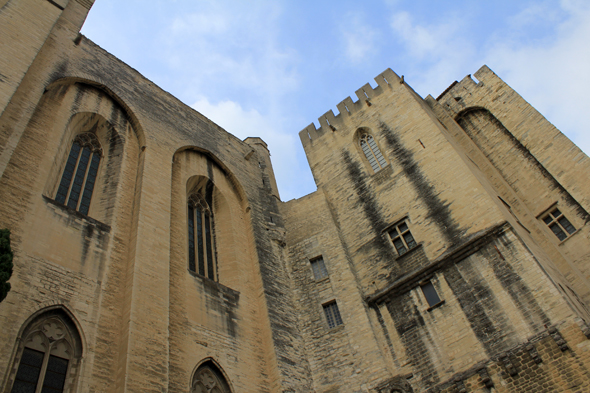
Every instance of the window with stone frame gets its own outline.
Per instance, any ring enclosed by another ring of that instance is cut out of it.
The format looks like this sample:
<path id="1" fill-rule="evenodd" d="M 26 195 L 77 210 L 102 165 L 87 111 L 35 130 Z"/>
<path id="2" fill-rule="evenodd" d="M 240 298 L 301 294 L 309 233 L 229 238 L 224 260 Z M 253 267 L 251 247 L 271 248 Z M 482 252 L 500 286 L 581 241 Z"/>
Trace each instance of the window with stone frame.
<path id="1" fill-rule="evenodd" d="M 441 303 L 441 300 L 434 286 L 430 280 L 428 280 L 420 284 L 420 286 L 424 296 L 426 299 L 429 305 L 429 307 L 433 307 Z"/>
<path id="2" fill-rule="evenodd" d="M 374 171 L 376 173 L 388 165 L 380 150 L 374 138 L 368 133 L 365 133 L 360 136 L 359 143 L 362 150 L 369 163 Z"/>
<path id="3" fill-rule="evenodd" d="M 78 211 L 83 214 L 88 215 L 91 200 L 95 184 L 102 155 L 102 149 L 96 135 L 90 132 L 77 135 L 72 145 L 64 168 L 59 186 L 55 197 L 55 201 L 68 207 Z"/>
<path id="4" fill-rule="evenodd" d="M 343 324 L 343 322 L 339 310 L 338 306 L 335 300 L 324 304 L 323 303 L 323 308 L 327 323 L 330 329 Z"/>
<path id="5" fill-rule="evenodd" d="M 557 207 L 552 209 L 540 219 L 544 220 L 543 221 L 561 242 L 571 236 L 576 230 L 576 229 Z"/>
<path id="6" fill-rule="evenodd" d="M 188 197 L 188 228 L 189 250 L 189 270 L 199 274 L 212 280 L 216 280 L 216 254 L 215 243 L 214 220 L 212 210 L 208 204 L 200 193 L 194 193 Z"/>
<path id="7" fill-rule="evenodd" d="M 199 366 L 193 377 L 190 393 L 232 393 L 229 384 L 220 369 L 210 360 Z"/>
<path id="8" fill-rule="evenodd" d="M 310 261 L 315 280 L 320 280 L 326 277 L 328 277 L 328 272 L 326 268 L 324 260 L 322 256 L 318 256 Z"/>
<path id="9" fill-rule="evenodd" d="M 406 219 L 404 221 L 395 226 L 389 231 L 389 235 L 392 242 L 399 256 L 401 256 L 417 246 L 414 238 L 411 233 Z"/>
<path id="10" fill-rule="evenodd" d="M 72 323 L 58 313 L 49 312 L 44 316 L 37 318 L 25 329 L 21 343 L 18 349 L 16 360 L 19 364 L 13 377 L 11 393 L 31 392 L 56 393 L 71 391 L 75 380 L 82 349 L 79 335 Z"/>

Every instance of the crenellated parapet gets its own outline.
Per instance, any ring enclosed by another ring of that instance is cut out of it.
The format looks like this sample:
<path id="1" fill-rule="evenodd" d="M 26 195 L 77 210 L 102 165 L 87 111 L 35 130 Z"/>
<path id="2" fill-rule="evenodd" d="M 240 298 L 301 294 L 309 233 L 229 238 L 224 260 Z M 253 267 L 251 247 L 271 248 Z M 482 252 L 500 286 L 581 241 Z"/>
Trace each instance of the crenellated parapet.
<path id="1" fill-rule="evenodd" d="M 389 68 L 374 78 L 378 86 L 374 88 L 368 83 L 363 86 L 355 92 L 358 100 L 354 101 L 350 96 L 346 98 L 337 105 L 339 113 L 335 115 L 332 110 L 330 110 L 318 118 L 320 126 L 318 129 L 313 122 L 301 131 L 299 135 L 304 148 L 318 138 L 326 133 L 338 131 L 338 127 L 342 125 L 346 118 L 372 105 L 372 100 L 384 92 L 392 89 L 393 84 L 399 84 L 403 83 L 403 75 L 401 78 L 392 70 Z"/>

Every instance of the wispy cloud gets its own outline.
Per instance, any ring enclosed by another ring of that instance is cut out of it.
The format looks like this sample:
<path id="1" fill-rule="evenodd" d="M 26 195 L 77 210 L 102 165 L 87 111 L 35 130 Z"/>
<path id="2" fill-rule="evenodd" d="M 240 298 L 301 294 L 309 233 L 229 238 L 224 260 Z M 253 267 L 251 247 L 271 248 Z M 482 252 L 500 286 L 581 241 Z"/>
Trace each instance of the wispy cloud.
<path id="1" fill-rule="evenodd" d="M 346 59 L 354 64 L 362 64 L 369 60 L 368 57 L 375 54 L 375 41 L 377 34 L 376 30 L 371 23 L 367 22 L 362 14 L 357 13 L 347 15 L 342 19 L 340 29 L 345 49 L 345 53 Z"/>
<path id="2" fill-rule="evenodd" d="M 288 200 L 300 196 L 297 189 L 297 185 L 291 181 L 297 179 L 302 170 L 301 166 L 307 163 L 298 163 L 296 155 L 296 149 L 300 142 L 296 136 L 285 132 L 281 126 L 284 122 L 264 116 L 254 109 L 246 110 L 237 102 L 227 100 L 213 104 L 206 97 L 202 97 L 191 106 L 196 110 L 202 113 L 229 132 L 241 139 L 254 136 L 262 138 L 269 146 L 272 157 L 273 166 L 283 200 Z"/>
<path id="3" fill-rule="evenodd" d="M 401 60 L 408 65 L 408 71 L 412 70 L 418 79 L 409 81 L 417 91 L 432 93 L 443 90 L 456 76 L 466 62 L 473 61 L 474 45 L 461 34 L 462 23 L 460 19 L 449 16 L 439 23 L 418 23 L 407 11 L 393 12 L 390 25 L 394 38 L 398 40 L 403 49 L 398 56 L 402 58 Z"/>
<path id="4" fill-rule="evenodd" d="M 525 98 L 585 151 L 590 153 L 590 134 L 587 129 L 590 124 L 590 98 L 589 94 L 590 88 L 590 52 L 587 47 L 590 40 L 590 5 L 580 1 L 562 1 L 561 6 L 567 16 L 555 26 L 555 30 L 551 38 L 540 42 L 523 43 L 505 40 L 495 43 L 485 57 L 486 61 Z M 533 11 L 527 9 L 522 13 L 525 17 Z"/>

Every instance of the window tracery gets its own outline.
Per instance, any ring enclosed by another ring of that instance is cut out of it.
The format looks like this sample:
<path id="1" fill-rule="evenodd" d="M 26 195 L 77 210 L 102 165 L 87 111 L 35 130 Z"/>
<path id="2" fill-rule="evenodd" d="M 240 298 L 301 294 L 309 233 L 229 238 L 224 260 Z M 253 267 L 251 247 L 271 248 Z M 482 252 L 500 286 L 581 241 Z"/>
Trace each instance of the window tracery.
<path id="1" fill-rule="evenodd" d="M 102 155 L 102 149 L 98 140 L 95 134 L 88 132 L 77 135 L 72 144 L 55 198 L 56 201 L 78 211 L 87 216 L 100 162 Z"/>
<path id="2" fill-rule="evenodd" d="M 215 369 L 213 365 L 209 364 L 210 362 L 207 363 L 199 367 L 195 373 L 191 389 L 191 393 L 231 393 L 231 391 L 221 372 Z"/>
<path id="3" fill-rule="evenodd" d="M 68 392 L 73 380 L 78 360 L 81 354 L 77 332 L 72 332 L 62 318 L 57 315 L 50 315 L 45 318 L 40 318 L 26 329 L 17 360 L 19 364 L 14 378 L 11 393 L 29 392 Z"/>
<path id="4" fill-rule="evenodd" d="M 214 222 L 212 211 L 205 199 L 200 193 L 192 193 L 188 199 L 188 227 L 189 249 L 189 270 L 197 273 L 215 281 L 216 277 Z"/>
<path id="5" fill-rule="evenodd" d="M 373 170 L 377 172 L 383 168 L 387 165 L 387 163 L 381 152 L 374 139 L 370 134 L 365 133 L 360 137 L 359 141 L 361 148 Z"/>

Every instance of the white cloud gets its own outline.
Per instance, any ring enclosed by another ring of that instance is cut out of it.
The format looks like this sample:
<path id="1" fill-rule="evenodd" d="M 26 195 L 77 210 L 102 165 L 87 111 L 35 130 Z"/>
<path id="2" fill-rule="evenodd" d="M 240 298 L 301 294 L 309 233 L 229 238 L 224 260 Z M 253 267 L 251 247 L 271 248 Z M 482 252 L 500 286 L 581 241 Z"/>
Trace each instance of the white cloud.
<path id="1" fill-rule="evenodd" d="M 170 66 L 179 73 L 176 80 L 183 81 L 184 98 L 192 101 L 205 91 L 208 96 L 222 99 L 231 95 L 233 99 L 247 91 L 249 96 L 239 98 L 240 102 L 257 100 L 261 106 L 272 107 L 284 96 L 290 93 L 300 85 L 295 66 L 299 61 L 297 52 L 289 47 L 284 47 L 278 40 L 282 10 L 279 3 L 265 1 L 250 4 L 221 1 L 201 3 L 197 11 L 191 11 L 175 17 L 166 31 L 161 34 L 161 40 Z"/>
<path id="2" fill-rule="evenodd" d="M 297 153 L 300 143 L 299 139 L 294 135 L 286 133 L 280 126 L 285 123 L 278 119 L 274 119 L 264 116 L 255 109 L 245 110 L 239 103 L 227 100 L 214 104 L 204 97 L 200 97 L 191 107 L 200 112 L 232 134 L 242 139 L 249 137 L 260 137 L 266 142 L 271 152 L 272 163 L 283 201 L 300 196 L 300 191 L 296 187 L 301 187 L 301 183 L 293 184 L 292 180 L 300 177 L 302 167 L 308 165 L 298 161 Z"/>
<path id="3" fill-rule="evenodd" d="M 415 90 L 424 95 L 440 93 L 460 74 L 460 70 L 464 68 L 466 63 L 473 63 L 475 45 L 461 34 L 462 26 L 462 20 L 450 16 L 443 18 L 444 22 L 437 24 L 418 24 L 408 12 L 402 11 L 394 12 L 391 18 L 390 28 L 394 36 L 402 45 L 403 49 L 398 56 L 403 57 L 406 61 L 406 68 L 415 75 L 415 79 L 408 80 Z"/>
<path id="4" fill-rule="evenodd" d="M 590 6 L 582 2 L 562 1 L 562 9 L 568 13 L 567 18 L 557 25 L 555 33 L 551 38 L 539 43 L 529 44 L 510 43 L 497 42 L 486 55 L 487 64 L 526 99 L 584 150 L 587 154 L 590 153 L 590 114 L 588 110 L 590 106 L 590 73 L 590 51 L 587 46 L 590 41 Z"/>
<path id="5" fill-rule="evenodd" d="M 369 23 L 364 22 L 362 16 L 358 14 L 349 14 L 343 21 L 341 25 L 341 33 L 344 40 L 345 54 L 347 59 L 354 64 L 361 64 L 367 61 L 367 58 L 375 52 L 375 48 L 374 41 L 376 37 L 376 32 Z"/>

